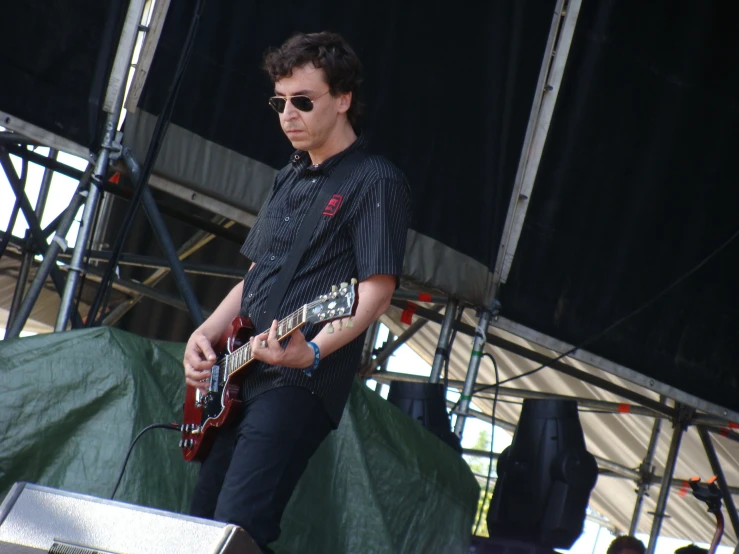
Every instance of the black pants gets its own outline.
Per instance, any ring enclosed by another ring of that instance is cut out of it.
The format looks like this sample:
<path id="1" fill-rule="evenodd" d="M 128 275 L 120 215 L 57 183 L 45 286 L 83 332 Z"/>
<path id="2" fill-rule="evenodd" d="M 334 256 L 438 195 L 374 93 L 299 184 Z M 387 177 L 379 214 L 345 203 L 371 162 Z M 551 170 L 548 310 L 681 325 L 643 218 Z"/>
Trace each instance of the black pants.
<path id="1" fill-rule="evenodd" d="M 210 452 L 202 464 L 192 500 L 191 515 L 236 524 L 244 528 L 265 553 L 273 552 L 266 546 L 279 537 L 282 514 L 309 460 L 331 429 L 331 424 L 320 399 L 306 389 L 295 387 L 282 387 L 259 395 L 244 405 L 243 418 L 231 427 L 219 430 Z"/>

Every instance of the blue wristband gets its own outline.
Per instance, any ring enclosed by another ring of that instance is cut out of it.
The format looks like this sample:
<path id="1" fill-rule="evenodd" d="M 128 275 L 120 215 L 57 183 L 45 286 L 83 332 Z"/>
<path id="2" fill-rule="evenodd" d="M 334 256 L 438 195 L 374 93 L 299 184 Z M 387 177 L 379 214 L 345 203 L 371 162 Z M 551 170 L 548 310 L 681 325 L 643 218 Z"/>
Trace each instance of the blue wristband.
<path id="1" fill-rule="evenodd" d="M 310 378 L 314 370 L 318 368 L 320 361 L 320 351 L 318 346 L 313 342 L 307 342 L 307 344 L 313 348 L 314 354 L 314 358 L 312 366 L 305 368 L 304 371 Z"/>

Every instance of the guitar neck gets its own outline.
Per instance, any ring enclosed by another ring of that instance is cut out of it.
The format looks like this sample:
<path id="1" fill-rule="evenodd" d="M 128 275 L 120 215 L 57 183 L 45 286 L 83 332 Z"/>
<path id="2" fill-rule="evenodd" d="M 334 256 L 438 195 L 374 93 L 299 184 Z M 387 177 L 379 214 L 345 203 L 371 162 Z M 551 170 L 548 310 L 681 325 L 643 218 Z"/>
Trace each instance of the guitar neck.
<path id="1" fill-rule="evenodd" d="M 307 311 L 308 305 L 305 305 L 297 311 L 278 322 L 277 337 L 280 341 L 305 324 L 307 319 Z M 228 375 L 235 373 L 250 363 L 253 359 L 251 348 L 251 343 L 248 343 L 232 352 L 228 359 L 227 370 Z M 268 333 L 269 329 L 258 334 Z"/>

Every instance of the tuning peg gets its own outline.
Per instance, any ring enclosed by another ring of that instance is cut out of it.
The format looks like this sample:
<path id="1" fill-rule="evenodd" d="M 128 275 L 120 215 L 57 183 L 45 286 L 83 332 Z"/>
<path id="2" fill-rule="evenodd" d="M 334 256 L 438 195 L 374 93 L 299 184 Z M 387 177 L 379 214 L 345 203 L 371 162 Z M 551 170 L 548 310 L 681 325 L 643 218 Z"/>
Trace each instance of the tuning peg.
<path id="1" fill-rule="evenodd" d="M 340 285 L 340 289 L 341 287 L 342 289 L 348 287 L 348 283 L 344 282 L 343 281 Z"/>
<path id="2" fill-rule="evenodd" d="M 353 328 L 354 324 L 353 325 L 353 321 L 351 317 L 350 316 L 347 320 L 346 327 L 349 328 Z"/>
<path id="3" fill-rule="evenodd" d="M 339 319 L 338 324 L 339 331 L 342 331 L 343 327 L 343 320 Z"/>
<path id="4" fill-rule="evenodd" d="M 358 284 L 358 280 L 355 278 L 351 278 L 350 282 L 351 282 L 352 285 L 356 285 Z"/>
<path id="5" fill-rule="evenodd" d="M 327 333 L 330 334 L 334 333 L 334 328 L 332 323 L 330 321 L 327 326 Z"/>
<path id="6" fill-rule="evenodd" d="M 338 287 L 336 285 L 332 285 L 331 290 L 332 292 L 336 292 L 338 289 Z"/>

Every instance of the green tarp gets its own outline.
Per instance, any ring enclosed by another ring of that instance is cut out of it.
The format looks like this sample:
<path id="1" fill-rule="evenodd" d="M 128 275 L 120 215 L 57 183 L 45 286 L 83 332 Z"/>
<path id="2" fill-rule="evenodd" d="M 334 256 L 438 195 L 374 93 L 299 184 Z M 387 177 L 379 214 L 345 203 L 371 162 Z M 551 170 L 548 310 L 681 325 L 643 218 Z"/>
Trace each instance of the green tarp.
<path id="1" fill-rule="evenodd" d="M 0 375 L 3 391 L 0 413 L 0 497 L 17 481 L 26 481 L 103 498 L 109 498 L 129 445 L 140 430 L 153 423 L 179 422 L 184 388 L 181 360 L 183 345 L 155 342 L 113 328 L 95 328 L 0 342 Z M 307 552 L 338 553 L 466 553 L 480 488 L 464 460 L 411 419 L 358 382 L 354 386 L 341 425 L 315 454 L 284 515 L 282 536 L 275 547 L 278 553 Z M 135 447 L 116 498 L 130 503 L 186 513 L 198 465 L 184 462 L 178 449 L 179 433 L 156 428 L 143 436 Z"/>

